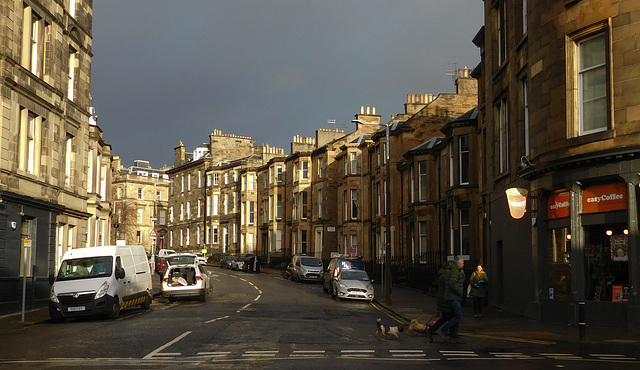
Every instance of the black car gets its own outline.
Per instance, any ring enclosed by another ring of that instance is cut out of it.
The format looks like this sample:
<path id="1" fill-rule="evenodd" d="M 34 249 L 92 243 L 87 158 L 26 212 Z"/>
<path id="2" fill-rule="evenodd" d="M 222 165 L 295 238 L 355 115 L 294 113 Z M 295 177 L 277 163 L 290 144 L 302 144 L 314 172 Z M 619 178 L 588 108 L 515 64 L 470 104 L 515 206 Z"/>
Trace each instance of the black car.
<path id="1" fill-rule="evenodd" d="M 224 256 L 220 261 L 220 268 L 224 268 L 229 269 L 232 267 L 232 263 L 235 261 L 235 257 L 231 256 Z"/>

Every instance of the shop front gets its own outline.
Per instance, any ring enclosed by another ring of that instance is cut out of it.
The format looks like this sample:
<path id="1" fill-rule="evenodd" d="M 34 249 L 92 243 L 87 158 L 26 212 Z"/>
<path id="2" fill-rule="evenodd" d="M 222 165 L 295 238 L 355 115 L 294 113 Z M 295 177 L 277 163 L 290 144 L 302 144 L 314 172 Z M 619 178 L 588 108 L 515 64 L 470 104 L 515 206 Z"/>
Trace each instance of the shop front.
<path id="1" fill-rule="evenodd" d="M 609 181 L 588 184 L 577 181 L 571 189 L 561 189 L 547 193 L 543 198 L 546 202 L 543 227 L 540 231 L 540 259 L 542 272 L 540 302 L 542 320 L 559 322 L 576 323 L 578 315 L 577 308 L 579 302 L 585 302 L 586 324 L 615 327 L 628 327 L 635 322 L 633 305 L 637 304 L 633 294 L 632 273 L 637 274 L 638 266 L 630 265 L 630 241 L 633 233 L 637 234 L 637 212 L 635 193 L 629 198 L 629 192 L 637 192 L 637 186 L 619 179 L 610 179 Z M 632 232 L 629 225 L 636 225 Z"/>

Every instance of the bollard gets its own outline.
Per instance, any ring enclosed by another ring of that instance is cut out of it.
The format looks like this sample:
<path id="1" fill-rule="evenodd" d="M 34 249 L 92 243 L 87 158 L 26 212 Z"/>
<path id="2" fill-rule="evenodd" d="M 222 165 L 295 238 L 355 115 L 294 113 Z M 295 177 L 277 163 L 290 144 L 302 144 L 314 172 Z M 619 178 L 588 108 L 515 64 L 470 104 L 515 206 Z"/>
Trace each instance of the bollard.
<path id="1" fill-rule="evenodd" d="M 578 306 L 579 312 L 579 339 L 584 341 L 585 337 L 586 326 L 585 313 L 585 308 L 586 302 L 582 301 L 580 301 Z"/>

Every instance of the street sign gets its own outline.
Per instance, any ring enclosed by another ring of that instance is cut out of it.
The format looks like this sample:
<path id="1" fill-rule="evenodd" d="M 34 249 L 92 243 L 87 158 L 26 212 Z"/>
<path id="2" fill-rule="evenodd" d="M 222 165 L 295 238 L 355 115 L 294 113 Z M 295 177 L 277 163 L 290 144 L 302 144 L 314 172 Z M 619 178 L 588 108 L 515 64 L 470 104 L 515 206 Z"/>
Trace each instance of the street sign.
<path id="1" fill-rule="evenodd" d="M 152 238 L 156 238 L 157 236 L 155 229 L 152 229 L 151 234 L 150 232 L 150 237 Z"/>

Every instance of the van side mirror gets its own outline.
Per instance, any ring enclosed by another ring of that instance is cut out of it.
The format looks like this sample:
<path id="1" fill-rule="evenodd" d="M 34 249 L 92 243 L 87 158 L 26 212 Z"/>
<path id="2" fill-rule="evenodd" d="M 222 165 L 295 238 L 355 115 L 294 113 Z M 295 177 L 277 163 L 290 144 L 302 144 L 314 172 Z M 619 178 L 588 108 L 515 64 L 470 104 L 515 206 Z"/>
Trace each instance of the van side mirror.
<path id="1" fill-rule="evenodd" d="M 117 279 L 123 279 L 125 276 L 125 272 L 124 268 L 120 267 L 117 267 L 115 273 L 116 280 Z"/>
<path id="2" fill-rule="evenodd" d="M 52 285 L 53 285 L 53 284 L 55 280 L 55 278 L 53 274 L 50 274 L 48 277 L 49 284 Z"/>

